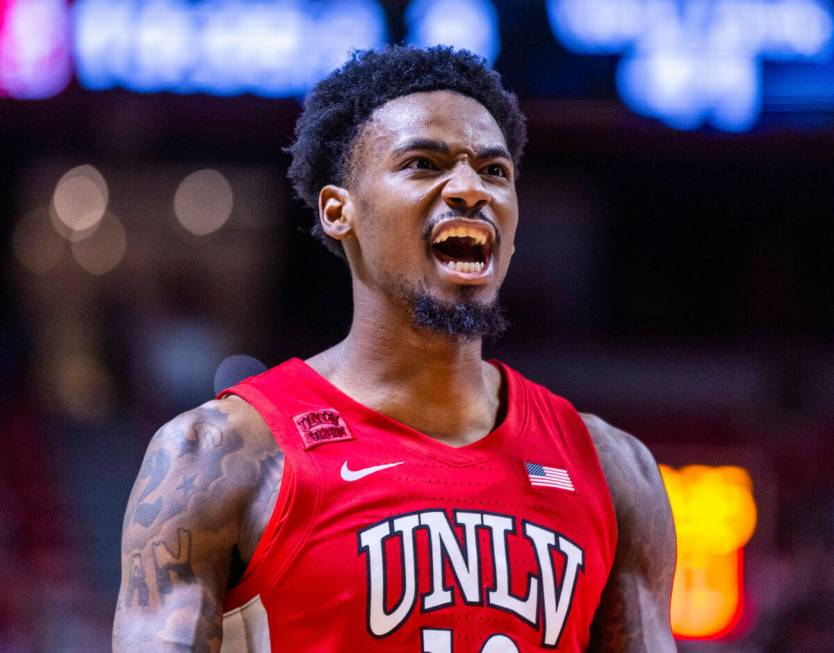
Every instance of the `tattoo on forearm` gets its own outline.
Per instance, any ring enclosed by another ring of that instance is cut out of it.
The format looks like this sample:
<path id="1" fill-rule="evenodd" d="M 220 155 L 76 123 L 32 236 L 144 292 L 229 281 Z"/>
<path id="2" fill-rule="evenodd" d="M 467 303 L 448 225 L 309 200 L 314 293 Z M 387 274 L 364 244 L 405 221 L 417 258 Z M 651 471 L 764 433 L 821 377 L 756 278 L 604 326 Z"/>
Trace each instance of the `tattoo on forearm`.
<path id="1" fill-rule="evenodd" d="M 164 596 L 173 590 L 173 577 L 176 576 L 181 582 L 190 583 L 195 581 L 191 558 L 191 542 L 192 536 L 189 530 L 178 528 L 177 533 L 178 540 L 175 554 L 164 541 L 154 541 L 152 547 L 152 554 L 155 571 L 157 588 L 160 596 L 160 600 L 164 600 Z"/>

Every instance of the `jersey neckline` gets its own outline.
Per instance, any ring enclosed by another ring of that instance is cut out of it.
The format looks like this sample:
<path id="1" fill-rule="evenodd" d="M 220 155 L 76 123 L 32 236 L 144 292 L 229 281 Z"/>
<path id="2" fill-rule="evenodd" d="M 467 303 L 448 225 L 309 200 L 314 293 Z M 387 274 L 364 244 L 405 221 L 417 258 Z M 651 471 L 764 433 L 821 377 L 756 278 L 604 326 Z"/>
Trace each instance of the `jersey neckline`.
<path id="1" fill-rule="evenodd" d="M 526 425 L 527 417 L 527 394 L 522 377 L 510 367 L 495 359 L 487 361 L 498 369 L 506 386 L 507 405 L 504 418 L 498 426 L 474 442 L 457 447 L 443 443 L 417 429 L 362 404 L 341 390 L 303 360 L 296 357 L 285 362 L 286 371 L 320 399 L 331 403 L 333 408 L 338 410 L 356 436 L 356 429 L 368 428 L 392 433 L 401 445 L 446 464 L 462 466 L 482 462 L 503 454 L 504 450 L 520 437 Z"/>

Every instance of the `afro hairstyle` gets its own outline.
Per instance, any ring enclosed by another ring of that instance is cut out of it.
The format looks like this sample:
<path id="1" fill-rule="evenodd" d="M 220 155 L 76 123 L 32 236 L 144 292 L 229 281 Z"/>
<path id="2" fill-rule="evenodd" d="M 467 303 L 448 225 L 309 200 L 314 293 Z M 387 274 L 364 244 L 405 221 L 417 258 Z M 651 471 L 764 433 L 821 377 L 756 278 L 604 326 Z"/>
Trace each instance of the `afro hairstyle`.
<path id="1" fill-rule="evenodd" d="M 519 165 L 526 139 L 525 119 L 518 106 L 516 96 L 502 87 L 500 75 L 489 67 L 484 59 L 468 51 L 447 46 L 436 46 L 425 49 L 409 46 L 389 45 L 379 50 L 355 51 L 349 60 L 316 85 L 306 99 L 302 113 L 296 124 L 294 141 L 287 149 L 292 158 L 288 174 L 297 195 L 317 214 L 319 191 L 328 184 L 347 185 L 355 140 L 375 109 L 396 98 L 414 93 L 438 90 L 450 90 L 475 99 L 489 111 L 502 131 L 515 165 Z M 325 234 L 317 218 L 310 231 L 331 251 L 344 259 L 344 253 L 338 241 Z"/>

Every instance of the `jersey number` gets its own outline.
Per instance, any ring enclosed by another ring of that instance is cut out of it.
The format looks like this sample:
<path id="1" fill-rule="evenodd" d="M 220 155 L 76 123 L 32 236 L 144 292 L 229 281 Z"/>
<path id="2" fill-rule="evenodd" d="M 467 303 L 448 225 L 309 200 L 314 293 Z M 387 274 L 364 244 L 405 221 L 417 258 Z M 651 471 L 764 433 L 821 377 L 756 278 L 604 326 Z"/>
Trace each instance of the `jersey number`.
<path id="1" fill-rule="evenodd" d="M 422 649 L 421 653 L 453 653 L 452 642 L 452 631 L 443 629 L 422 629 Z M 497 634 L 489 637 L 484 644 L 480 653 L 520 653 L 514 642 L 507 636 L 501 634 Z"/>

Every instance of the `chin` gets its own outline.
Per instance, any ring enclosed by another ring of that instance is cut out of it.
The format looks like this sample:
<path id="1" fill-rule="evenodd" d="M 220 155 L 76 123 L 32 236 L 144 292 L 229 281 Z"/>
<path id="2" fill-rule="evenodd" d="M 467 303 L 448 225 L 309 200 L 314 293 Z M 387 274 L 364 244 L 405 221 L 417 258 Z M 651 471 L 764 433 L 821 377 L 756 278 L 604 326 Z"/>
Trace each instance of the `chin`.
<path id="1" fill-rule="evenodd" d="M 457 299 L 441 299 L 425 293 L 413 295 L 409 299 L 413 325 L 417 328 L 458 340 L 497 339 L 506 331 L 508 324 L 503 309 L 497 300 L 487 301 L 478 298 L 480 289 L 469 286 L 459 287 Z"/>

